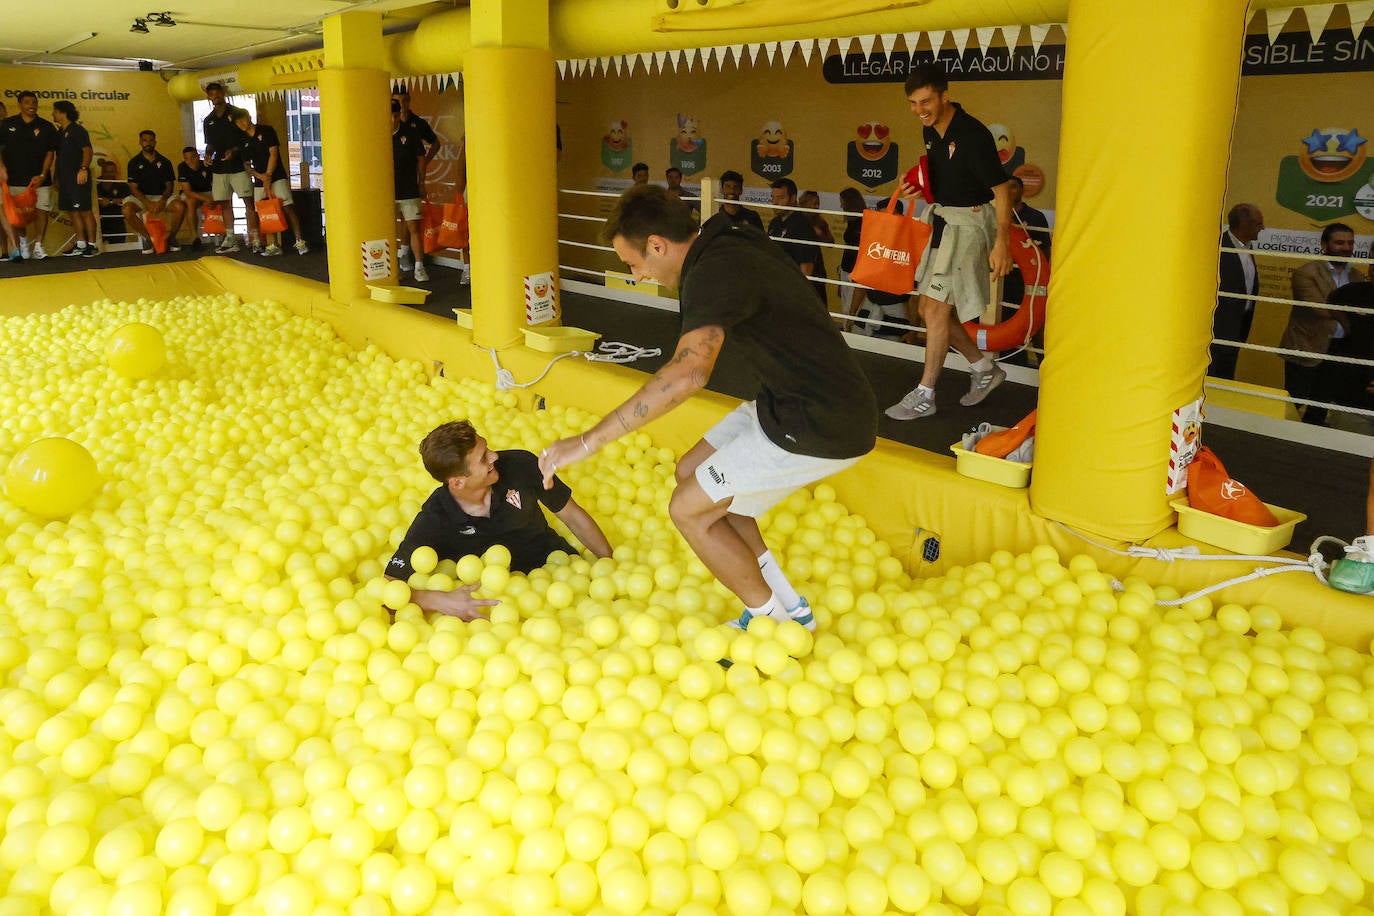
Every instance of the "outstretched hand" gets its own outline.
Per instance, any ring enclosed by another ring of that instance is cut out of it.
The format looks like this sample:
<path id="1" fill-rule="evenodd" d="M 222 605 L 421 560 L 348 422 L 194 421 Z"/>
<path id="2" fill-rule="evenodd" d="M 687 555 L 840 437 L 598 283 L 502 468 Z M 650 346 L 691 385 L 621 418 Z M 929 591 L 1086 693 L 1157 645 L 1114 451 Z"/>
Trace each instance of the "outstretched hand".
<path id="1" fill-rule="evenodd" d="M 590 449 L 585 445 L 585 436 L 567 438 L 554 442 L 540 452 L 539 459 L 539 466 L 543 479 L 544 489 L 551 489 L 554 473 L 591 455 Z"/>

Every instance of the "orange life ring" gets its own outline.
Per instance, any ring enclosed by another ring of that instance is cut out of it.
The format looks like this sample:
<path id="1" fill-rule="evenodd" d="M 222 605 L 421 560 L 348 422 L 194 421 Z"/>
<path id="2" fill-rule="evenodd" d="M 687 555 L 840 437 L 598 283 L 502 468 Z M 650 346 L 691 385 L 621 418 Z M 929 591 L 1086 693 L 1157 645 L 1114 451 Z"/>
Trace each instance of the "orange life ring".
<path id="1" fill-rule="evenodd" d="M 964 327 L 978 348 L 985 351 L 1004 351 L 1020 347 L 1043 328 L 1045 321 L 1047 290 L 1050 274 L 1050 262 L 1040 248 L 1020 225 L 1012 224 L 1009 237 L 1010 252 L 1025 282 L 1025 291 L 1021 305 L 1011 317 L 996 325 L 984 325 L 976 321 L 965 322 Z"/>

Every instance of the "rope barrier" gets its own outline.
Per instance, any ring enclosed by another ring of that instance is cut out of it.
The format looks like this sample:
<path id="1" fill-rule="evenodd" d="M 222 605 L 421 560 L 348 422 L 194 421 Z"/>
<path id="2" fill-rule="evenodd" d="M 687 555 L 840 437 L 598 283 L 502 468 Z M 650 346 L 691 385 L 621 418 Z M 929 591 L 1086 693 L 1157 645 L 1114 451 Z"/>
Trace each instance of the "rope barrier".
<path id="1" fill-rule="evenodd" d="M 498 352 L 495 348 L 481 348 L 491 356 L 495 371 L 495 385 L 498 390 L 526 389 L 543 380 L 557 362 L 570 357 L 579 356 L 589 361 L 625 364 L 644 358 L 658 357 L 662 354 L 661 348 L 645 348 L 622 342 L 602 341 L 597 352 L 575 350 L 560 354 L 551 359 L 540 374 L 529 382 L 517 383 L 512 373 L 501 365 Z"/>
<path id="2" fill-rule="evenodd" d="M 1374 360 L 1317 353 L 1309 351 L 1238 342 L 1226 340 L 1214 340 L 1215 343 L 1236 348 L 1282 355 L 1288 355 L 1339 363 L 1364 366 L 1374 366 Z"/>
<path id="3" fill-rule="evenodd" d="M 1288 395 L 1276 395 L 1250 389 L 1243 389 L 1220 384 L 1208 383 L 1208 387 L 1214 390 L 1226 391 L 1263 399 L 1279 401 L 1298 405 L 1322 408 L 1339 412 L 1365 416 L 1374 418 L 1374 410 L 1370 410 L 1356 407 L 1295 397 Z"/>
<path id="4" fill-rule="evenodd" d="M 1348 306 L 1325 303 L 1315 303 L 1310 301 L 1279 298 L 1256 295 L 1223 292 L 1219 290 L 1218 295 L 1230 298 L 1298 307 L 1320 308 L 1330 311 L 1340 311 L 1358 314 L 1374 314 L 1374 308 L 1369 308 L 1357 306 Z"/>

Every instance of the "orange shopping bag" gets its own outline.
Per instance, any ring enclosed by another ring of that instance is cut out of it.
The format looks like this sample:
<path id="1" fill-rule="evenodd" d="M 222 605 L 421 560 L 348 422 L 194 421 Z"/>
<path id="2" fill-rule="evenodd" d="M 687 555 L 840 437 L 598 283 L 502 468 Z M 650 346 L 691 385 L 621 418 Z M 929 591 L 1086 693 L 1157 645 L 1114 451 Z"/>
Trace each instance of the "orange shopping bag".
<path id="1" fill-rule="evenodd" d="M 165 253 L 167 249 L 167 226 L 161 217 L 154 215 L 149 215 L 144 218 L 145 227 L 149 234 L 155 252 L 159 254 Z"/>
<path id="2" fill-rule="evenodd" d="M 1275 527 L 1279 522 L 1266 505 L 1245 486 L 1231 477 L 1215 454 L 1204 445 L 1188 466 L 1188 492 L 1189 504 L 1196 509 L 1236 521 L 1260 527 Z"/>
<path id="3" fill-rule="evenodd" d="M 207 235 L 216 235 L 223 234 L 228 230 L 223 217 L 224 211 L 224 203 L 204 204 L 202 208 L 203 216 L 202 231 Z"/>
<path id="4" fill-rule="evenodd" d="M 443 208 L 443 216 L 437 241 L 441 248 L 462 249 L 467 247 L 469 242 L 468 223 L 468 212 L 465 201 L 460 197 L 452 203 L 445 204 Z"/>
<path id="5" fill-rule="evenodd" d="M 266 234 L 284 232 L 287 227 L 282 201 L 278 198 L 269 196 L 261 200 L 256 201 L 255 207 L 259 217 L 259 228 L 261 233 Z"/>
<path id="6" fill-rule="evenodd" d="M 979 440 L 974 449 L 977 453 L 999 458 L 1004 458 L 1018 448 L 1026 439 L 1034 434 L 1036 429 L 1038 409 L 1032 412 L 1011 428 L 990 433 Z"/>
<path id="7" fill-rule="evenodd" d="M 859 246 L 855 267 L 850 271 L 853 282 L 896 295 L 910 294 L 915 286 L 916 267 L 930 239 L 932 226 L 913 217 L 899 215 L 895 211 L 899 196 L 894 192 L 885 210 L 868 210 L 863 213 Z"/>
<path id="8" fill-rule="evenodd" d="M 7 221 L 15 227 L 25 226 L 32 221 L 36 214 L 36 205 L 37 197 L 35 189 L 30 188 L 18 195 L 11 195 L 6 186 L 0 186 L 0 196 L 3 196 L 3 207 Z"/>
<path id="9" fill-rule="evenodd" d="M 423 249 L 425 254 L 431 254 L 438 250 L 442 247 L 439 240 L 443 220 L 444 206 L 440 204 L 424 202 L 422 208 L 421 228 Z"/>

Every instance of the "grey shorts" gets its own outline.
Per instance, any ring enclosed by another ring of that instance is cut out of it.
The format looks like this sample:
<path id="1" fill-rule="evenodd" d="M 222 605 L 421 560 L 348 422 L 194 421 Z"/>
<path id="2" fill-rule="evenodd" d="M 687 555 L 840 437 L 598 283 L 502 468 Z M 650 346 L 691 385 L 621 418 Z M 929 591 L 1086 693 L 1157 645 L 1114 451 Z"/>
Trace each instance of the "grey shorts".
<path id="1" fill-rule="evenodd" d="M 230 200 L 235 193 L 242 199 L 246 201 L 252 198 L 253 194 L 252 180 L 245 170 L 234 173 L 214 173 L 213 178 L 213 187 L 212 196 L 217 201 L 223 201 Z"/>
<path id="2" fill-rule="evenodd" d="M 289 179 L 278 179 L 271 184 L 272 196 L 281 199 L 284 205 L 289 205 L 294 203 Z M 266 199 L 266 189 L 255 187 L 253 191 L 255 201 Z"/>
<path id="3" fill-rule="evenodd" d="M 407 221 L 419 221 L 422 217 L 422 200 L 419 198 L 410 198 L 402 200 L 396 200 L 395 203 L 403 219 Z"/>
<path id="4" fill-rule="evenodd" d="M 857 463 L 858 457 L 846 459 L 828 459 L 788 452 L 773 443 L 763 431 L 758 419 L 756 403 L 744 402 L 707 432 L 703 439 L 717 450 L 696 467 L 695 476 L 705 493 L 716 503 L 733 496 L 729 511 L 735 514 L 756 518 L 801 487 L 837 473 Z"/>
<path id="5" fill-rule="evenodd" d="M 53 208 L 55 194 L 53 186 L 41 186 L 36 189 L 36 209 L 51 212 Z M 28 187 L 25 185 L 17 187 L 11 186 L 8 189 L 11 196 L 17 196 L 28 192 Z"/>

